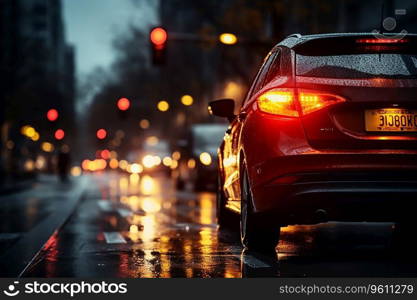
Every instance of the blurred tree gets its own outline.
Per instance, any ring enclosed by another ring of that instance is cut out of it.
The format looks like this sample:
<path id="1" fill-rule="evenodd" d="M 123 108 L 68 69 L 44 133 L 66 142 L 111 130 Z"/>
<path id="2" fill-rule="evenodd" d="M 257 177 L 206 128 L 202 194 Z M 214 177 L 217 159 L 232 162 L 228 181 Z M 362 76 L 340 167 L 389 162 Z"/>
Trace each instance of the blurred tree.
<path id="1" fill-rule="evenodd" d="M 322 32 L 336 25 L 337 21 L 333 14 L 338 6 L 333 1 L 327 0 L 275 0 L 217 0 L 205 1 L 183 0 L 161 0 L 158 9 L 160 17 L 160 25 L 167 29 L 168 35 L 166 64 L 157 68 L 152 67 L 149 51 L 149 33 L 132 25 L 126 33 L 117 37 L 113 43 L 118 55 L 110 71 L 110 75 L 106 82 L 100 84 L 101 89 L 95 96 L 90 114 L 91 128 L 99 128 L 112 119 L 113 130 L 122 129 L 127 133 L 126 137 L 146 134 L 138 128 L 139 119 L 145 118 L 151 122 L 150 129 L 146 131 L 174 141 L 182 134 L 189 124 L 216 120 L 207 115 L 207 102 L 214 98 L 232 94 L 242 99 L 263 59 L 272 46 L 292 30 L 299 30 L 303 32 Z M 122 124 L 116 118 L 115 102 L 121 97 L 128 97 L 132 104 L 130 121 Z M 238 36 L 238 44 L 231 46 L 218 43 L 217 38 L 221 32 L 231 32 Z M 195 100 L 192 106 L 182 106 L 180 99 L 183 94 L 191 94 Z M 171 108 L 165 112 L 157 111 L 156 106 L 160 100 L 167 100 Z M 140 8 L 148 0 L 134 0 Z M 184 39 L 183 36 L 195 37 L 191 39 Z M 129 148 L 128 143 L 121 146 Z"/>

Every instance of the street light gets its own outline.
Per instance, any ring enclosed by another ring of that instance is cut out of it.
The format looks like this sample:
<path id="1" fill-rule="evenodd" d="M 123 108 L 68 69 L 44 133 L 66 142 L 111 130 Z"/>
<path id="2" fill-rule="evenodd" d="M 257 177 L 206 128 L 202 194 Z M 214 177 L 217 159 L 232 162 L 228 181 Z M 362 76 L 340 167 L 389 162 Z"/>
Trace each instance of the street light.
<path id="1" fill-rule="evenodd" d="M 181 97 L 181 101 L 183 105 L 187 106 L 191 106 L 192 105 L 194 100 L 192 96 L 188 95 L 185 95 Z"/>
<path id="2" fill-rule="evenodd" d="M 42 150 L 45 152 L 52 152 L 54 149 L 54 145 L 48 142 L 43 142 L 41 145 Z"/>
<path id="3" fill-rule="evenodd" d="M 236 44 L 238 40 L 236 35 L 231 33 L 222 33 L 219 37 L 220 42 L 227 45 L 232 45 Z"/>
<path id="4" fill-rule="evenodd" d="M 200 158 L 200 162 L 204 165 L 208 165 L 207 166 L 211 164 L 212 160 L 211 155 L 209 153 L 205 152 L 204 152 L 202 153 L 201 153 L 199 157 Z"/>
<path id="5" fill-rule="evenodd" d="M 159 111 L 164 112 L 168 110 L 169 108 L 169 103 L 167 101 L 163 100 L 158 102 L 157 107 Z"/>

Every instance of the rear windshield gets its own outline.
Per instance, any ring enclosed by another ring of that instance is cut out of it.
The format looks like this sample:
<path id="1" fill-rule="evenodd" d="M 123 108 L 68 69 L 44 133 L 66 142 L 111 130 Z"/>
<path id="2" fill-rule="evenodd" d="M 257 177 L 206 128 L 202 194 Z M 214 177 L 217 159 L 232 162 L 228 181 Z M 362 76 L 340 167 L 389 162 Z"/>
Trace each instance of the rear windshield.
<path id="1" fill-rule="evenodd" d="M 297 54 L 296 59 L 296 75 L 301 76 L 329 78 L 370 78 L 375 77 L 394 78 L 417 78 L 417 55 L 405 54 L 365 54 L 314 56 L 310 56 Z"/>

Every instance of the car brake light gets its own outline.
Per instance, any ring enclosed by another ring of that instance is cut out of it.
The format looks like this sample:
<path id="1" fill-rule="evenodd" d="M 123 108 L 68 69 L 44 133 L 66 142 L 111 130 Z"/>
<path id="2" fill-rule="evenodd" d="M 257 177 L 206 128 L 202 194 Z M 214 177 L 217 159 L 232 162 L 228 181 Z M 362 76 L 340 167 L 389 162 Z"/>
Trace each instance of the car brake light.
<path id="1" fill-rule="evenodd" d="M 288 90 L 282 89 L 284 90 L 271 90 L 261 95 L 258 99 L 258 106 L 261 111 L 272 114 L 278 115 L 289 116 L 294 117 L 299 116 L 296 106 L 295 101 L 295 95 L 293 90 L 289 89 Z"/>
<path id="2" fill-rule="evenodd" d="M 298 92 L 298 98 L 303 115 L 306 115 L 332 105 L 346 101 L 344 98 L 336 95 L 314 91 L 304 91 L 302 90 Z"/>
<path id="3" fill-rule="evenodd" d="M 376 38 L 374 39 L 360 39 L 356 40 L 356 43 L 363 44 L 390 44 L 401 43 L 405 43 L 409 41 L 406 39 L 398 39 L 388 38 L 386 39 Z"/>
<path id="4" fill-rule="evenodd" d="M 343 97 L 323 92 L 318 91 L 287 89 L 277 89 L 275 90 L 271 90 L 266 92 L 260 96 L 257 101 L 259 109 L 263 112 L 269 113 L 271 114 L 292 117 L 296 117 L 300 115 L 306 115 L 332 105 L 347 101 Z M 297 108 L 297 98 L 301 114 Z"/>

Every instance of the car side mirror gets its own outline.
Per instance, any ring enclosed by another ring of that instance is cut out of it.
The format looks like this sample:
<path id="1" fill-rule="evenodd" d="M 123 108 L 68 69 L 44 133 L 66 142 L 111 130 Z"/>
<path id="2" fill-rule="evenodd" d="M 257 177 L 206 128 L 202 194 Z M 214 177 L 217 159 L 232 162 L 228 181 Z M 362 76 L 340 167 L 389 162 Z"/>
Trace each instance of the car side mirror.
<path id="1" fill-rule="evenodd" d="M 209 104 L 208 109 L 210 114 L 216 116 L 226 118 L 231 122 L 235 119 L 234 109 L 235 105 L 235 103 L 233 99 L 218 99 L 220 100 L 211 101 Z"/>

